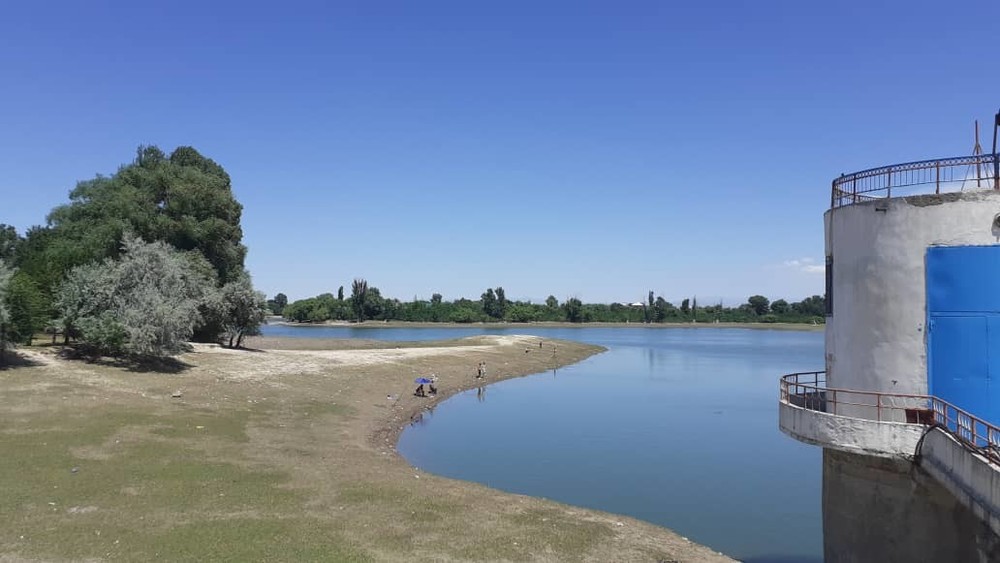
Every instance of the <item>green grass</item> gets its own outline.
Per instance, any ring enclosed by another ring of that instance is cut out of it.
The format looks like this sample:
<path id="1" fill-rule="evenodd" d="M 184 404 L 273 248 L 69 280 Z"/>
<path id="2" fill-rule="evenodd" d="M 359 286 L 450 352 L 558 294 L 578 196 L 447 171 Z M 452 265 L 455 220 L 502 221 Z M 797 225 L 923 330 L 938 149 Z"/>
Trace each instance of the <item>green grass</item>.
<path id="1" fill-rule="evenodd" d="M 3 454 L 0 469 L 0 551 L 41 558 L 83 558 L 201 560 L 302 560 L 365 561 L 364 553 L 346 544 L 329 522 L 303 516 L 304 494 L 288 487 L 288 477 L 284 473 L 249 469 L 247 465 L 213 460 L 205 453 L 204 442 L 216 440 L 246 442 L 246 423 L 254 413 L 247 411 L 228 412 L 224 415 L 196 410 L 179 412 L 166 416 L 116 409 L 101 409 L 57 417 L 36 418 L 29 427 L 0 423 Z"/>

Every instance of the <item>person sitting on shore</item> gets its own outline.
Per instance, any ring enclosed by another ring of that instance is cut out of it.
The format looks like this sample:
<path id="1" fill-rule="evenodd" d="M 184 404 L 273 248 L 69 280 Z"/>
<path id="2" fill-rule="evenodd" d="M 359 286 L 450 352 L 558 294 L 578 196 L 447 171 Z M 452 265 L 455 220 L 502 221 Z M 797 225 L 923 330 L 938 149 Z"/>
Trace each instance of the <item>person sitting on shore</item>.
<path id="1" fill-rule="evenodd" d="M 414 394 L 415 396 L 424 397 L 426 396 L 424 389 L 424 384 L 420 384 L 416 389 Z"/>
<path id="2" fill-rule="evenodd" d="M 434 397 L 437 393 L 437 389 L 432 381 L 429 385 L 429 394 Z"/>

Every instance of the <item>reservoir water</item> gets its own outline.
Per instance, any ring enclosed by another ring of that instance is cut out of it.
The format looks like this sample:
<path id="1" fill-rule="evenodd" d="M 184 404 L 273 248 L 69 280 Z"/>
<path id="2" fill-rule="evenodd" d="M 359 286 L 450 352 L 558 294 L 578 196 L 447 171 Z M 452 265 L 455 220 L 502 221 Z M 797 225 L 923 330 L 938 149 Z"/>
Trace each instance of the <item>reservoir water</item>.
<path id="1" fill-rule="evenodd" d="M 599 328 L 376 328 L 266 326 L 266 336 L 358 338 L 404 341 L 443 339 L 483 334 L 528 334 L 604 345 L 609 351 L 566 368 L 502 382 L 461 393 L 436 406 L 402 434 L 397 450 L 413 465 L 439 475 L 482 483 L 499 489 L 627 515 L 668 527 L 680 534 L 742 560 L 756 562 L 822 561 L 821 450 L 782 436 L 777 424 L 778 377 L 785 373 L 823 368 L 823 336 L 821 332 L 725 329 Z"/>

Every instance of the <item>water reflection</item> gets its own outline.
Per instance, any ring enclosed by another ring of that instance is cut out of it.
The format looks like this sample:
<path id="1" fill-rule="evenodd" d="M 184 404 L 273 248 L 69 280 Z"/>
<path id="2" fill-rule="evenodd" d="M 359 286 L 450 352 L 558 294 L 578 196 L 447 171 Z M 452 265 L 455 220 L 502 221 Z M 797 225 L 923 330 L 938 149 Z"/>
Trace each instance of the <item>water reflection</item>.
<path id="1" fill-rule="evenodd" d="M 989 528 L 937 481 L 912 462 L 825 450 L 823 458 L 823 507 L 825 560 L 829 563 L 863 561 L 994 561 L 1000 554 L 998 540 Z"/>

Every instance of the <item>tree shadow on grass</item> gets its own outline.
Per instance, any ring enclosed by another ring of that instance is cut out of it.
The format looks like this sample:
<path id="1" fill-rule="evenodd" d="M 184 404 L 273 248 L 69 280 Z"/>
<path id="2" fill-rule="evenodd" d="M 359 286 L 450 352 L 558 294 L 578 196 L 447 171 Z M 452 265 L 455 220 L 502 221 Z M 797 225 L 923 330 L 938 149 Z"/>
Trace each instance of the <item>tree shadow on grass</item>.
<path id="1" fill-rule="evenodd" d="M 44 364 L 20 354 L 12 350 L 6 350 L 3 354 L 3 359 L 0 363 L 0 371 L 16 368 L 31 367 L 37 367 Z"/>
<path id="2" fill-rule="evenodd" d="M 61 356 L 67 359 L 82 361 L 91 364 L 116 368 L 135 373 L 146 373 L 177 374 L 185 372 L 194 366 L 176 358 L 131 357 L 119 358 L 95 355 L 69 347 L 62 351 Z"/>

